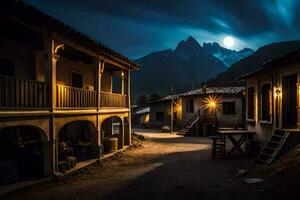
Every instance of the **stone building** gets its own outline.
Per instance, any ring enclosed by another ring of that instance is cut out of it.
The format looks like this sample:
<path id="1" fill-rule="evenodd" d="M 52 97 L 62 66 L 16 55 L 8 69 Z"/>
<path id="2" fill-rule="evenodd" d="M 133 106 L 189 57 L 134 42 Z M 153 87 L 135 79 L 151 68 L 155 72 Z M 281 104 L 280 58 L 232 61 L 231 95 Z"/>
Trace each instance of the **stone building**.
<path id="1" fill-rule="evenodd" d="M 244 127 L 245 123 L 245 112 L 244 108 L 245 104 L 244 87 L 209 87 L 189 91 L 175 95 L 170 95 L 156 101 L 148 103 L 148 104 L 135 109 L 134 116 L 136 125 L 140 124 L 147 125 L 146 127 L 155 128 L 161 128 L 164 126 L 171 126 L 171 120 L 173 117 L 173 130 L 176 131 L 182 130 L 187 124 L 192 123 L 192 126 L 187 130 L 183 130 L 190 135 L 208 135 L 208 126 L 216 123 L 211 121 L 212 118 L 217 119 L 218 127 L 228 127 L 232 128 L 239 127 Z M 218 98 L 217 107 L 215 110 L 216 117 L 209 112 L 209 107 L 205 107 L 210 103 L 205 101 L 210 97 L 214 98 L 215 102 Z M 171 116 L 171 108 L 173 111 L 173 116 Z M 173 98 L 173 109 L 172 106 L 172 96 Z M 144 110 L 148 112 L 142 114 Z M 142 119 L 147 119 L 147 122 L 146 122 Z"/>
<path id="2" fill-rule="evenodd" d="M 298 50 L 276 59 L 270 61 L 262 65 L 258 70 L 243 76 L 240 79 L 246 80 L 247 84 L 246 95 L 247 93 L 247 103 L 246 107 L 247 113 L 246 117 L 247 129 L 251 131 L 255 131 L 259 140 L 264 143 L 269 140 L 276 130 L 281 130 L 295 133 L 299 132 L 300 118 L 300 51 Z"/>
<path id="3" fill-rule="evenodd" d="M 244 87 L 206 87 L 204 83 L 202 88 L 197 89 L 186 92 L 179 95 L 182 100 L 182 118 L 183 130 L 181 130 L 184 134 L 197 135 L 201 136 L 209 135 L 211 126 L 223 127 L 232 128 L 240 128 L 244 127 L 245 120 L 244 99 Z"/>
<path id="4" fill-rule="evenodd" d="M 36 178 L 48 177 L 63 172 L 73 166 L 75 159 L 78 163 L 98 160 L 103 154 L 103 142 L 108 138 L 116 138 L 118 150 L 131 144 L 130 85 L 130 71 L 138 70 L 140 66 L 114 51 L 73 29 L 67 25 L 43 13 L 39 10 L 20 1 L 5 1 L 1 3 L 0 20 L 1 28 L 0 39 L 1 43 L 0 48 L 0 185 Z"/>

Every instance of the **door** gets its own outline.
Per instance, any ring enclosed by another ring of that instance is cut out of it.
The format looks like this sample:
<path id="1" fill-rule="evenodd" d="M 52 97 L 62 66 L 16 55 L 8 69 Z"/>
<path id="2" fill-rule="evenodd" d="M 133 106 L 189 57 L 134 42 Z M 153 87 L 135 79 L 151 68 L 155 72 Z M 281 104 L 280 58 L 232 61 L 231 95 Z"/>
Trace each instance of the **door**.
<path id="1" fill-rule="evenodd" d="M 282 122 L 283 128 L 293 128 L 297 127 L 298 116 L 297 115 L 297 74 L 292 74 L 294 75 L 284 76 L 282 78 Z"/>

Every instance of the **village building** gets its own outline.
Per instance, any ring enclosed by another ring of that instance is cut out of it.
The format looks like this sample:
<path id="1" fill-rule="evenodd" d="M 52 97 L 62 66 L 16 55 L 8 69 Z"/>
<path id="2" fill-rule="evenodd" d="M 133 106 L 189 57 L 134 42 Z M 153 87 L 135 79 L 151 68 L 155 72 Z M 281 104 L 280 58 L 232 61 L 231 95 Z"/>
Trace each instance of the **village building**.
<path id="1" fill-rule="evenodd" d="M 130 71 L 137 70 L 141 67 L 125 57 L 77 31 L 65 24 L 20 1 L 6 1 L 1 5 L 0 20 L 1 28 L 0 39 L 1 43 L 0 50 L 0 185 L 26 180 L 37 179 L 63 173 L 77 165 L 99 160 L 105 152 L 123 148 L 131 144 L 131 132 Z M 112 144 L 117 148 L 113 149 L 105 144 Z"/>
<path id="2" fill-rule="evenodd" d="M 226 127 L 227 128 L 243 128 L 245 124 L 244 95 L 245 87 L 207 87 L 203 83 L 203 87 L 195 90 L 193 90 L 180 94 L 180 98 L 182 99 L 182 119 L 183 129 L 180 131 L 186 134 L 200 136 L 207 136 L 214 133 L 216 128 Z"/>
<path id="3" fill-rule="evenodd" d="M 133 116 L 133 125 L 140 128 L 151 128 L 160 129 L 165 126 L 171 127 L 171 118 L 173 118 L 173 130 L 179 130 L 182 124 L 182 107 L 181 100 L 178 95 L 169 95 L 165 97 L 155 101 L 147 103 L 146 105 L 140 106 L 134 109 Z M 171 112 L 172 108 L 173 110 L 173 116 L 171 116 Z M 172 100 L 173 102 L 173 108 L 172 107 Z"/>
<path id="4" fill-rule="evenodd" d="M 278 152 L 284 152 L 300 142 L 299 134 L 294 133 L 299 133 L 300 123 L 300 50 L 296 51 L 270 61 L 264 64 L 257 70 L 241 77 L 240 79 L 246 80 L 247 84 L 246 95 L 247 93 L 246 108 L 247 112 L 246 117 L 246 126 L 248 130 L 256 132 L 256 137 L 264 146 L 261 154 L 258 158 L 260 161 L 269 163 L 276 157 Z"/>
<path id="5" fill-rule="evenodd" d="M 179 131 L 187 135 L 202 136 L 206 136 L 210 134 L 210 127 L 214 126 L 232 128 L 241 128 L 245 126 L 245 112 L 244 108 L 245 104 L 244 93 L 245 87 L 206 87 L 203 84 L 203 88 L 189 91 L 175 95 L 170 95 L 156 101 L 151 102 L 146 105 L 136 108 L 132 118 L 136 119 L 134 124 L 142 127 L 161 128 L 164 126 L 173 126 L 173 131 Z M 212 111 L 208 105 L 212 102 L 206 102 L 211 97 L 210 101 L 216 102 L 216 108 Z M 173 116 L 171 116 L 171 108 L 173 111 Z M 172 96 L 173 98 L 173 109 L 172 107 Z M 171 124 L 172 118 L 173 120 L 173 124 Z"/>

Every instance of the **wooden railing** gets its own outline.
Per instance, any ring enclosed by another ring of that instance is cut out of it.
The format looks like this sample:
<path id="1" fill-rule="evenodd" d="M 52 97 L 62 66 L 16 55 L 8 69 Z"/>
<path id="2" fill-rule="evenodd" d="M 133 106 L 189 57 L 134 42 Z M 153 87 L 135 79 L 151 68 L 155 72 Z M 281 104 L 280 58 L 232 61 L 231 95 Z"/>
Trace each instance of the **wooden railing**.
<path id="1" fill-rule="evenodd" d="M 57 84 L 57 94 L 56 107 L 59 108 L 84 108 L 97 107 L 97 91 L 84 89 L 78 88 L 62 85 Z"/>
<path id="2" fill-rule="evenodd" d="M 114 93 L 101 92 L 100 101 L 101 107 L 121 107 L 125 108 L 128 107 L 127 104 L 127 95 L 116 94 Z"/>
<path id="3" fill-rule="evenodd" d="M 47 84 L 44 82 L 30 80 L 0 75 L 0 107 L 10 107 L 23 108 L 27 107 L 31 108 L 36 107 L 40 108 L 49 106 L 48 89 Z"/>

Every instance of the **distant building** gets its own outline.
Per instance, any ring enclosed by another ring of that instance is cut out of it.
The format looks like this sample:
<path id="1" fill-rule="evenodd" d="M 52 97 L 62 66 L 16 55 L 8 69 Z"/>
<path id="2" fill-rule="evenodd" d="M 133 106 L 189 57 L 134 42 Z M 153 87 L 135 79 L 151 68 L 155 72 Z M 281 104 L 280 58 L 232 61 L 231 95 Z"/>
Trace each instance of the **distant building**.
<path id="1" fill-rule="evenodd" d="M 270 139 L 276 130 L 286 130 L 289 132 L 299 132 L 300 122 L 300 50 L 291 53 L 270 61 L 262 65 L 259 69 L 240 78 L 246 80 L 247 84 L 246 94 L 247 94 L 246 108 L 247 112 L 246 119 L 247 125 L 247 129 L 257 133 L 257 137 L 260 141 L 265 142 Z"/>
<path id="2" fill-rule="evenodd" d="M 105 141 L 113 138 L 119 150 L 131 144 L 130 83 L 130 71 L 137 70 L 141 67 L 125 57 L 75 30 L 63 23 L 43 13 L 39 10 L 20 1 L 1 1 L 0 16 L 1 31 L 0 38 L 1 43 L 0 50 L 0 185 L 26 180 L 51 176 L 55 174 L 60 174 L 74 166 L 75 161 L 79 162 L 83 161 L 88 162 L 98 160 L 103 154 L 103 144 L 105 152 Z"/>
<path id="3" fill-rule="evenodd" d="M 199 89 L 186 92 L 179 95 L 182 100 L 182 118 L 183 130 L 186 134 L 195 135 L 209 135 L 211 126 L 234 128 L 238 128 L 244 127 L 245 112 L 244 107 L 244 87 L 206 87 L 204 84 L 203 87 Z"/>
<path id="4" fill-rule="evenodd" d="M 177 95 L 170 95 L 155 101 L 149 103 L 143 106 L 139 107 L 137 107 L 133 113 L 133 125 L 137 127 L 146 128 L 161 128 L 164 126 L 170 126 L 171 124 L 171 114 L 172 96 L 173 98 L 173 110 L 174 116 L 173 114 L 174 129 L 177 130 L 181 127 L 182 120 L 181 105 L 181 99 L 177 97 L 179 96 Z"/>
<path id="5" fill-rule="evenodd" d="M 244 87 L 211 87 L 207 88 L 202 88 L 185 92 L 177 95 L 173 95 L 173 127 L 175 131 L 186 129 L 184 134 L 195 135 L 208 135 L 208 127 L 217 123 L 218 127 L 229 127 L 233 128 L 238 127 L 244 127 L 245 118 L 244 101 Z M 133 118 L 140 118 L 134 122 L 143 121 L 138 113 L 141 112 L 147 108 L 147 127 L 154 128 L 161 128 L 164 126 L 171 126 L 171 115 L 172 95 L 153 102 L 151 102 L 144 106 L 137 108 Z M 218 99 L 216 112 L 212 115 L 209 111 L 210 107 L 207 107 L 208 102 L 205 101 L 210 97 Z M 190 123 L 189 128 L 185 127 Z"/>

